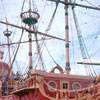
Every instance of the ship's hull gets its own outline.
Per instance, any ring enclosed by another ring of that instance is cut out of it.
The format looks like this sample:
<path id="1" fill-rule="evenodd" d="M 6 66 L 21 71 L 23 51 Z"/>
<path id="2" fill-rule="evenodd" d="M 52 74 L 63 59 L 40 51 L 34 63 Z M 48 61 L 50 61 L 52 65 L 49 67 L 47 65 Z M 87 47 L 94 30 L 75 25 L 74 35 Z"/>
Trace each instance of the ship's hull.
<path id="1" fill-rule="evenodd" d="M 100 83 L 96 84 L 98 83 L 96 81 L 95 86 L 93 82 L 94 78 L 94 77 L 81 76 L 71 75 L 67 75 L 62 73 L 56 74 L 58 73 L 50 72 L 50 73 L 34 70 L 31 73 L 32 76 L 17 82 L 16 83 L 15 87 L 12 92 L 11 92 L 9 96 L 1 96 L 0 100 L 100 100 Z"/>
<path id="2" fill-rule="evenodd" d="M 82 98 L 78 98 L 68 99 L 69 98 L 60 99 L 54 98 L 56 99 L 52 98 L 52 99 L 48 97 L 47 97 L 40 93 L 42 92 L 38 91 L 37 92 L 37 96 L 34 91 L 31 93 L 27 93 L 23 95 L 19 96 L 14 95 L 4 96 L 1 97 L 0 100 L 100 100 L 100 93 L 98 96 L 86 97 Z"/>

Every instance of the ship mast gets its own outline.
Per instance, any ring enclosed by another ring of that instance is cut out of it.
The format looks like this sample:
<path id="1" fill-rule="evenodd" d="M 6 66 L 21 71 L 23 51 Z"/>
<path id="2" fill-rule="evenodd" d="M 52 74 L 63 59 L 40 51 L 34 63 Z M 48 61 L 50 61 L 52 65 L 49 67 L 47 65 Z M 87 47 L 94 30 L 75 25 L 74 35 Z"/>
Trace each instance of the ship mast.
<path id="1" fill-rule="evenodd" d="M 33 69 L 32 68 L 32 36 L 30 32 L 29 33 L 28 37 L 29 39 L 29 70 Z M 29 17 L 31 17 L 31 0 L 29 0 Z M 29 25 L 29 29 L 31 29 L 31 25 Z"/>
<path id="2" fill-rule="evenodd" d="M 65 27 L 66 41 L 66 64 L 65 71 L 66 69 L 66 74 L 70 74 L 70 69 L 71 71 L 70 67 L 69 54 L 69 32 L 68 19 L 68 5 L 65 5 Z M 68 0 L 65 0 L 65 2 L 68 2 Z"/>
<path id="3" fill-rule="evenodd" d="M 99 7 L 95 7 L 84 5 L 83 5 L 76 3 L 71 2 L 71 0 L 70 1 L 66 0 L 61 1 L 63 0 L 48 0 L 50 1 L 58 3 L 61 3 L 65 5 L 65 27 L 66 41 L 66 67 L 65 65 L 66 74 L 70 74 L 71 68 L 70 67 L 70 63 L 69 50 L 69 33 L 68 20 L 68 6 L 73 6 L 71 7 L 78 6 L 79 7 L 92 9 L 96 10 L 100 10 L 100 8 Z"/>
<path id="4" fill-rule="evenodd" d="M 25 12 L 21 13 L 21 18 L 24 24 L 25 23 L 27 26 L 28 24 L 29 30 L 33 30 L 36 31 L 35 30 L 31 28 L 35 26 L 33 25 L 37 23 L 39 18 L 39 14 L 38 13 L 31 10 L 31 0 L 29 0 L 29 10 Z M 28 34 L 29 42 L 29 73 L 31 71 L 32 67 L 32 33 L 34 32 L 26 30 L 30 33 Z M 35 34 L 37 33 L 33 33 Z"/>
<path id="5" fill-rule="evenodd" d="M 10 37 L 12 32 L 7 29 L 7 30 L 3 32 L 6 37 L 7 37 L 8 49 L 9 62 L 9 66 L 10 68 L 8 72 L 8 75 L 12 74 L 11 73 L 11 67 L 12 69 L 11 61 L 10 52 L 10 48 L 9 37 Z"/>

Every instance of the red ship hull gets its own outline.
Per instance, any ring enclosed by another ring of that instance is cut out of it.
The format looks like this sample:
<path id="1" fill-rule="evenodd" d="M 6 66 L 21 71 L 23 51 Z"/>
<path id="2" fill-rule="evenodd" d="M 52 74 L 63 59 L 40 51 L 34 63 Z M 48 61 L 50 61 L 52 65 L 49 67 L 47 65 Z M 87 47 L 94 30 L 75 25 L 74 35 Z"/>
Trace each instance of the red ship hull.
<path id="1" fill-rule="evenodd" d="M 99 83 L 95 85 L 93 85 L 93 83 L 94 77 L 83 76 L 73 75 L 69 75 L 59 72 L 61 73 L 57 73 L 51 72 L 49 73 L 36 70 L 32 70 L 31 74 L 32 76 L 25 79 L 20 80 L 22 81 L 17 81 L 15 87 L 12 92 L 11 92 L 9 96 L 1 96 L 0 100 L 100 100 L 100 85 Z M 89 86 L 90 84 L 90 88 Z"/>

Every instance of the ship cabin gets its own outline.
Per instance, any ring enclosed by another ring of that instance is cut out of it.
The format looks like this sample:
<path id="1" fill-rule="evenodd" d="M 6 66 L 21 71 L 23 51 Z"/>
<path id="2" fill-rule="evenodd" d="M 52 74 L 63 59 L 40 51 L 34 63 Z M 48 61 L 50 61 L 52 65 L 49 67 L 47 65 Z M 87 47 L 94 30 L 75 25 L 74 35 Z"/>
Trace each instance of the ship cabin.
<path id="1" fill-rule="evenodd" d="M 95 78 L 94 77 L 86 76 L 74 75 L 68 74 L 64 74 L 64 73 L 61 67 L 57 66 L 53 68 L 49 73 L 47 72 L 45 72 L 37 70 L 32 70 L 32 75 L 37 75 L 39 81 L 39 77 L 42 81 L 41 83 L 43 83 L 39 85 L 40 91 L 42 94 L 42 95 L 44 94 L 45 96 L 45 94 L 50 97 L 57 98 L 65 99 L 63 98 L 68 97 L 72 99 L 73 97 L 74 99 L 76 94 L 78 94 L 75 92 L 79 92 L 78 95 L 81 99 L 82 94 L 83 96 L 83 90 L 85 94 L 85 92 L 87 92 L 86 88 L 88 88 L 92 85 Z M 58 73 L 55 72 L 56 69 L 60 72 Z"/>
<path id="2" fill-rule="evenodd" d="M 36 98 L 39 98 L 39 100 L 54 100 L 62 99 L 62 100 L 67 98 L 72 99 L 77 98 L 81 98 L 88 94 L 93 95 L 91 94 L 98 92 L 96 91 L 100 91 L 100 88 L 90 87 L 92 86 L 95 79 L 95 77 L 87 76 L 73 75 L 64 73 L 63 69 L 61 67 L 57 66 L 56 66 L 49 72 L 47 72 L 39 70 L 32 69 L 29 75 L 25 77 L 21 77 L 18 79 L 13 78 L 13 79 L 8 80 L 6 85 L 7 93 L 4 94 L 4 91 L 1 91 L 0 93 L 1 97 L 3 95 L 8 95 L 8 94 L 13 96 L 13 97 L 17 98 L 17 97 L 22 99 L 23 100 L 24 96 L 30 97 L 32 100 Z M 57 69 L 59 73 L 56 73 L 55 69 Z M 1 90 L 4 88 L 2 87 L 0 88 L 2 88 Z M 31 98 L 30 96 L 31 94 Z M 41 96 L 41 99 L 40 98 Z"/>

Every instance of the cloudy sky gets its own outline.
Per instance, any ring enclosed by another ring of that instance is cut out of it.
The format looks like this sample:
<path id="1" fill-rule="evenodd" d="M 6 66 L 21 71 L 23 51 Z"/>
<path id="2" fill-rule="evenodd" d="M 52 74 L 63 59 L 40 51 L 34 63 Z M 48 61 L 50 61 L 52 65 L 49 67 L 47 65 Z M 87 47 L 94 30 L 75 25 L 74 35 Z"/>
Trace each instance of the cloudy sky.
<path id="1" fill-rule="evenodd" d="M 81 30 L 82 36 L 85 42 L 88 53 L 90 56 L 91 62 L 99 62 L 99 58 L 100 52 L 99 47 L 100 49 L 100 43 L 99 39 L 100 37 L 100 12 L 95 10 L 86 9 L 86 8 L 75 7 L 76 15 L 78 20 L 79 26 Z M 86 74 L 83 65 L 77 65 L 77 62 L 82 61 L 81 51 L 78 50 L 80 49 L 77 37 L 76 29 L 73 21 L 73 16 L 72 11 L 70 6 L 69 8 L 69 26 L 70 32 L 69 30 L 70 38 L 70 55 L 71 69 L 72 67 L 71 73 L 74 74 L 80 74 L 84 75 Z M 1 0 L 0 3 L 0 20 L 3 21 L 7 21 L 13 24 L 20 25 L 20 26 L 23 25 L 24 26 L 21 21 L 20 15 L 22 11 L 21 9 L 22 9 L 23 2 L 24 0 Z M 55 8 L 55 3 L 49 2 L 45 0 L 36 0 L 36 3 L 32 2 L 32 7 L 36 9 L 40 15 L 40 18 L 37 25 L 38 29 L 38 31 L 43 32 L 45 32 Z M 49 51 L 53 58 L 56 62 L 58 64 L 65 70 L 65 42 L 59 40 L 53 39 L 51 39 L 46 41 L 46 45 Z M 60 4 L 59 5 L 54 20 L 54 21 L 52 24 L 51 31 L 50 29 L 49 34 L 65 39 L 65 24 L 64 9 L 64 5 Z M 15 62 L 13 66 L 13 69 L 16 73 L 16 70 L 18 70 L 22 72 L 26 72 L 28 64 L 28 43 L 24 44 L 21 44 Z M 45 46 L 44 48 L 42 52 L 43 52 L 43 60 L 45 67 L 46 71 L 50 71 L 50 69 L 56 65 L 48 53 Z M 14 42 L 19 41 L 22 31 L 19 29 L 8 26 L 8 29 L 12 31 L 12 34 L 10 38 L 10 41 Z M 97 6 L 97 8 L 100 4 L 100 1 L 98 0 L 76 0 L 77 3 L 84 4 L 92 6 Z M 5 25 L 0 24 L 0 40 L 1 44 L 3 43 L 7 43 L 6 37 L 4 37 L 3 32 L 4 31 L 6 30 L 7 26 Z M 31 43 L 33 44 L 33 49 L 32 51 L 34 55 L 33 56 L 33 65 L 36 65 L 37 56 L 36 45 L 35 43 Z M 5 51 L 4 57 L 3 62 L 4 60 L 7 64 L 8 63 L 7 52 L 7 46 L 2 46 L 4 47 L 0 47 L 1 50 Z M 11 45 L 11 56 L 13 60 L 13 53 L 15 49 L 16 51 L 17 46 L 18 45 Z M 28 40 L 28 33 L 26 32 L 24 32 L 24 37 L 23 35 L 22 41 L 24 41 Z M 28 11 L 28 5 L 29 1 L 27 0 L 25 0 L 24 11 Z M 100 72 L 99 67 L 100 66 L 94 66 L 94 67 L 97 72 L 97 74 Z M 40 65 L 38 65 L 38 69 L 42 69 Z M 34 39 L 34 35 L 31 36 L 33 36 L 32 39 Z M 36 6 L 33 7 L 33 4 L 34 5 Z"/>

